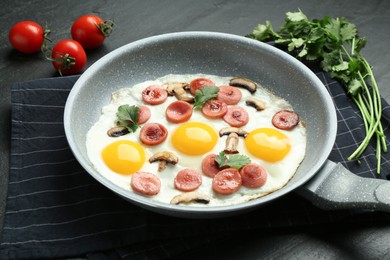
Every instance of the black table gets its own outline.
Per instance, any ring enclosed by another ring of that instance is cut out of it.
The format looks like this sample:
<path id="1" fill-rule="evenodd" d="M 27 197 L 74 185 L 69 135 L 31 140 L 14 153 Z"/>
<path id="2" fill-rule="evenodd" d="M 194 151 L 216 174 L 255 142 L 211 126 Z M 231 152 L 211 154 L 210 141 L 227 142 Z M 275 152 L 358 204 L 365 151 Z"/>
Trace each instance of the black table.
<path id="1" fill-rule="evenodd" d="M 51 77 L 58 77 L 49 61 L 44 60 L 41 54 L 27 56 L 16 51 L 8 43 L 8 32 L 14 23 L 24 20 L 33 20 L 41 24 L 47 23 L 52 30 L 51 38 L 55 41 L 65 38 L 70 38 L 70 28 L 73 21 L 81 15 L 92 12 L 100 14 L 104 18 L 113 19 L 116 25 L 115 31 L 100 48 L 88 52 L 88 66 L 107 53 L 125 44 L 145 37 L 169 32 L 186 31 L 215 31 L 243 35 L 250 33 L 255 25 L 270 20 L 276 29 L 282 24 L 286 12 L 300 9 L 310 18 L 328 16 L 344 16 L 357 26 L 361 35 L 366 37 L 369 42 L 363 53 L 372 65 L 383 97 L 390 102 L 390 89 L 387 85 L 390 81 L 390 54 L 388 50 L 390 18 L 390 2 L 377 0 L 373 1 L 284 1 L 280 0 L 258 1 L 172 1 L 59 1 L 42 0 L 38 1 L 15 1 L 3 0 L 0 12 L 1 35 L 0 68 L 0 157 L 0 218 L 2 223 L 6 198 L 9 167 L 8 162 L 10 146 L 10 85 L 16 82 Z M 217 251 L 220 257 L 246 259 L 250 258 L 321 259 L 383 259 L 390 258 L 390 223 L 366 222 L 306 228 L 273 229 L 260 234 L 220 242 L 196 252 L 188 252 L 186 258 L 195 259 L 207 256 L 212 258 Z"/>

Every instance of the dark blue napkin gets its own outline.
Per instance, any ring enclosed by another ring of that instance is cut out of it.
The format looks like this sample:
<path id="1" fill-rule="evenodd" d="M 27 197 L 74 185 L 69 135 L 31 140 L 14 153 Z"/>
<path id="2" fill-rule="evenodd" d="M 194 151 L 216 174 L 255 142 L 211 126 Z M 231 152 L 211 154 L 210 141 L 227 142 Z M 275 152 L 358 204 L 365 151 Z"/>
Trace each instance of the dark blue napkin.
<path id="1" fill-rule="evenodd" d="M 122 258 L 166 258 L 181 254 L 188 250 L 210 244 L 230 236 L 234 239 L 235 232 L 246 232 L 249 237 L 255 229 L 265 229 L 298 226 L 306 226 L 345 221 L 362 221 L 388 217 L 388 214 L 362 213 L 347 210 L 333 211 L 324 211 L 314 207 L 307 201 L 297 195 L 292 193 L 256 210 L 232 217 L 216 219 L 184 219 L 165 216 L 147 211 L 120 198 L 89 176 L 78 163 L 74 157 L 67 143 L 63 127 L 63 112 L 66 99 L 78 76 L 44 79 L 14 84 L 11 89 L 12 115 L 12 126 L 9 187 L 2 239 L 0 245 L 0 259 L 40 258 L 58 258 L 84 256 L 94 259 L 109 257 L 115 259 Z M 387 178 L 390 173 L 390 154 L 382 155 L 382 175 L 375 174 L 376 164 L 374 147 L 369 147 L 361 159 L 361 165 L 346 159 L 362 140 L 364 133 L 364 127 L 356 107 L 346 95 L 339 83 L 330 79 L 315 66 L 308 64 L 327 87 L 334 99 L 338 116 L 338 137 L 329 159 L 341 162 L 352 171 L 361 176 L 377 178 Z M 383 122 L 388 137 L 389 135 L 390 107 L 384 101 Z"/>

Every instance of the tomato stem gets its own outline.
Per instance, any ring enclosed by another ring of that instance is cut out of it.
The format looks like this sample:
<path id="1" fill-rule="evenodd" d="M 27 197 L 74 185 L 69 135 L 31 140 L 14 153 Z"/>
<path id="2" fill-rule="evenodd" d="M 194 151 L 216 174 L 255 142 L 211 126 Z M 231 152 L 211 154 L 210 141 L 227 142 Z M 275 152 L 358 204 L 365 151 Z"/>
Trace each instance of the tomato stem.
<path id="1" fill-rule="evenodd" d="M 51 47 L 48 44 L 49 41 L 51 44 L 52 40 L 49 37 L 49 33 L 50 35 L 51 31 L 47 25 L 46 23 L 43 36 L 44 38 L 44 40 L 41 46 L 41 51 L 47 59 L 48 55 L 51 51 Z"/>
<path id="2" fill-rule="evenodd" d="M 105 20 L 104 22 L 98 25 L 99 24 L 95 24 L 97 27 L 102 33 L 105 37 L 109 37 L 111 34 L 113 30 L 114 25 L 115 25 L 113 21 L 111 20 Z"/>

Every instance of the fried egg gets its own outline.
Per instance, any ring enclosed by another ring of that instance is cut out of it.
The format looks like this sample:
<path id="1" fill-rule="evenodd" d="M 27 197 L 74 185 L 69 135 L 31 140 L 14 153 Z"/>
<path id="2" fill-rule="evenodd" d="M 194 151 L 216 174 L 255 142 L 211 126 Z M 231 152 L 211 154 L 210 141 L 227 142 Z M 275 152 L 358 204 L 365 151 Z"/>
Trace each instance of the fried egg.
<path id="1" fill-rule="evenodd" d="M 189 82 L 196 78 L 206 78 L 212 80 L 216 86 L 227 86 L 231 77 L 222 77 L 214 75 L 196 74 L 175 75 L 171 74 L 160 78 L 139 83 L 134 86 L 119 89 L 112 94 L 110 103 L 103 107 L 100 118 L 88 131 L 86 143 L 88 156 L 96 171 L 116 185 L 129 192 L 134 192 L 129 184 L 134 173 L 138 171 L 149 172 L 157 175 L 161 181 L 161 188 L 158 194 L 149 198 L 168 204 L 177 195 L 184 193 L 175 188 L 174 181 L 176 175 L 181 169 L 192 168 L 202 173 L 201 162 L 210 153 L 218 154 L 225 149 L 227 136 L 219 136 L 219 130 L 229 126 L 223 119 L 208 119 L 198 110 L 194 110 L 190 119 L 182 123 L 171 123 L 166 119 L 165 112 L 168 105 L 178 99 L 174 96 L 169 96 L 164 103 L 157 105 L 147 105 L 152 113 L 148 122 L 160 123 L 167 128 L 168 138 L 158 146 L 143 145 L 139 138 L 140 127 L 136 132 L 117 137 L 109 137 L 106 131 L 116 125 L 116 114 L 119 106 L 126 104 L 139 106 L 144 104 L 141 93 L 148 86 L 174 82 Z M 284 99 L 277 96 L 267 89 L 259 85 L 256 92 L 252 95 L 247 89 L 237 88 L 241 91 L 242 97 L 237 105 L 248 111 L 249 121 L 243 128 L 248 134 L 244 139 L 240 137 L 237 148 L 240 154 L 248 156 L 252 162 L 260 164 L 267 170 L 268 174 L 265 184 L 259 188 L 248 188 L 243 186 L 236 192 L 230 195 L 221 195 L 212 190 L 212 178 L 202 174 L 202 183 L 196 191 L 208 195 L 211 199 L 207 205 L 196 203 L 184 204 L 188 206 L 217 206 L 237 204 L 264 196 L 279 189 L 283 188 L 294 175 L 305 155 L 306 145 L 306 129 L 303 123 L 299 122 L 297 126 L 290 130 L 282 130 L 275 128 L 271 121 L 274 114 L 281 110 L 293 110 L 291 104 Z M 159 172 L 157 163 L 149 163 L 148 159 L 154 154 L 163 151 L 169 151 L 177 155 L 179 159 L 178 163 L 174 165 L 167 165 L 163 171 Z M 259 111 L 246 105 L 245 101 L 249 97 L 254 97 L 262 101 L 265 105 L 265 110 Z"/>

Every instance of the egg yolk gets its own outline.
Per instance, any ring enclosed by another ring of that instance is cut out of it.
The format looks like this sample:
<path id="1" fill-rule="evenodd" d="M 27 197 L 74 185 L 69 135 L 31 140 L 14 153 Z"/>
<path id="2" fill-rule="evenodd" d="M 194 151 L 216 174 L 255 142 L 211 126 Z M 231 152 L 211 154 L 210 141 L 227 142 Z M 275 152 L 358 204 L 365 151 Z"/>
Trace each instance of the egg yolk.
<path id="1" fill-rule="evenodd" d="M 291 148 L 290 142 L 288 137 L 284 134 L 276 129 L 270 128 L 258 128 L 249 133 L 245 139 L 245 145 L 248 151 L 253 155 L 262 160 L 270 162 L 274 162 L 282 160 L 289 152 Z"/>
<path id="2" fill-rule="evenodd" d="M 179 151 L 185 154 L 190 155 L 201 155 L 206 153 L 213 149 L 217 142 L 218 136 L 215 130 L 210 126 L 206 124 L 198 122 L 187 122 L 189 123 L 184 123 L 177 128 L 172 135 L 171 141 L 173 146 Z"/>
<path id="3" fill-rule="evenodd" d="M 145 153 L 142 147 L 138 144 L 134 142 L 126 140 L 119 140 L 121 141 L 116 141 L 108 145 L 103 149 L 102 153 L 102 157 L 105 164 L 113 171 L 117 173 L 126 175 L 135 173 L 137 171 L 141 168 L 145 161 Z"/>

